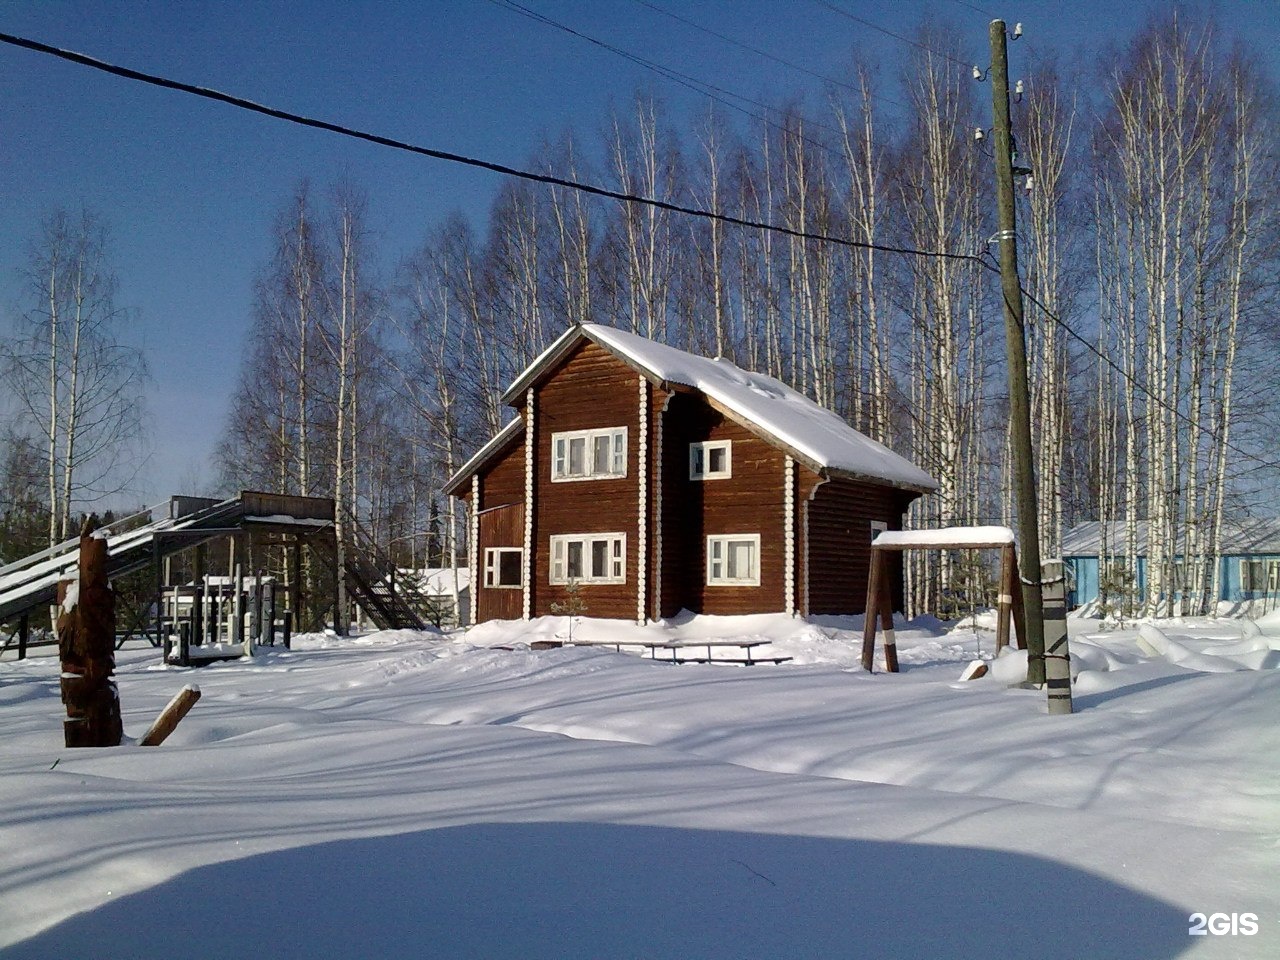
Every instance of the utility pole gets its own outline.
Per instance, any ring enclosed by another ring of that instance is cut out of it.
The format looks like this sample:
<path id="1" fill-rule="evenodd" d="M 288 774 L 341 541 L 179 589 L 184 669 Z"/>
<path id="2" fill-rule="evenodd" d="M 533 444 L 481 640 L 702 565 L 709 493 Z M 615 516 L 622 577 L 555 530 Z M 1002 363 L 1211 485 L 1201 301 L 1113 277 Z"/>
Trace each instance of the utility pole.
<path id="1" fill-rule="evenodd" d="M 1010 424 L 1021 565 L 1028 654 L 1028 682 L 1038 686 L 1045 684 L 1046 672 L 1037 500 L 1030 423 L 1029 396 L 1022 298 L 1017 262 L 1016 213 L 1014 194 L 1006 29 L 1003 19 L 990 22 L 991 68 L 993 100 L 993 133 L 997 196 L 999 256 L 1003 293 L 1010 409 Z"/>

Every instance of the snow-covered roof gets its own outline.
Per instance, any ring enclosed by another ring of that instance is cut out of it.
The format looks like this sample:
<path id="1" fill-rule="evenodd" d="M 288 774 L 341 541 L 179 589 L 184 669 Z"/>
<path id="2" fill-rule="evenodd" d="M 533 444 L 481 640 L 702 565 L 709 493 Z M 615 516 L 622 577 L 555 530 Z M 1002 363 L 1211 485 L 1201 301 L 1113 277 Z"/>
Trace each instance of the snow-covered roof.
<path id="1" fill-rule="evenodd" d="M 875 546 L 890 547 L 944 548 L 959 547 L 995 546 L 1015 543 L 1012 529 L 1002 526 L 978 526 L 974 527 L 947 527 L 924 530 L 898 531 L 881 531 L 872 542 Z"/>
<path id="2" fill-rule="evenodd" d="M 937 484 L 926 472 L 880 443 L 860 433 L 835 414 L 773 378 L 743 370 L 725 358 L 708 359 L 615 328 L 594 324 L 584 324 L 570 329 L 540 355 L 508 389 L 503 401 L 512 403 L 584 335 L 657 381 L 696 388 L 746 425 L 753 426 L 816 467 L 929 492 L 937 489 Z"/>
<path id="3" fill-rule="evenodd" d="M 401 569 L 400 577 L 414 578 L 420 591 L 430 596 L 443 596 L 452 594 L 456 577 L 456 587 L 459 593 L 465 590 L 470 586 L 470 571 L 468 567 L 444 568 Z"/>
<path id="4" fill-rule="evenodd" d="M 1219 554 L 1228 555 L 1280 555 L 1280 518 L 1224 519 Z M 1123 520 L 1081 522 L 1063 535 L 1061 551 L 1063 556 L 1098 556 L 1105 533 L 1109 555 L 1119 555 L 1127 549 L 1128 523 Z M 1145 520 L 1134 521 L 1135 549 L 1138 555 L 1145 556 L 1148 552 L 1149 522 Z M 1175 552 L 1181 551 L 1181 543 L 1175 547 Z"/>

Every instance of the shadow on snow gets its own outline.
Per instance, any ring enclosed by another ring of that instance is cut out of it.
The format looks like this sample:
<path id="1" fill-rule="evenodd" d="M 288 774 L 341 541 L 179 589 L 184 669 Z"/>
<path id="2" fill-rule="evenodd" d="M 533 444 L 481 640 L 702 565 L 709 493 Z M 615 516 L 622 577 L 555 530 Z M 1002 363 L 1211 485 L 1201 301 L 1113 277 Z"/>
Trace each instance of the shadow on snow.
<path id="1" fill-rule="evenodd" d="M 873 958 L 1151 958 L 1174 957 L 1187 947 L 1187 911 L 1088 872 L 1021 854 L 963 847 L 584 823 L 476 824 L 471 826 L 318 844 L 200 868 L 70 919 L 6 950 L 6 960 L 74 956 L 222 958 L 239 956 L 425 958 L 726 958 L 868 957 Z M 1045 903 L 1054 903 L 1057 920 L 1045 916 Z"/>

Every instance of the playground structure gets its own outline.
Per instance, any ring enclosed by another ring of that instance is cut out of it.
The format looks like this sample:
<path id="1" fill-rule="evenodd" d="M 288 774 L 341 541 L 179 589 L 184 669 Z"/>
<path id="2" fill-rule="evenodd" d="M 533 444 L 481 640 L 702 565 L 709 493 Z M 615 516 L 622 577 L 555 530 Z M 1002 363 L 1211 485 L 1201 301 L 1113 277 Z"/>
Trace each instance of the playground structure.
<path id="1" fill-rule="evenodd" d="M 1001 566 L 997 607 L 996 655 L 1009 643 L 1011 621 L 1018 648 L 1025 649 L 1026 630 L 1020 576 L 1013 534 L 1007 527 L 953 527 L 921 531 L 888 531 L 879 533 L 872 545 L 863 638 L 862 665 L 869 673 L 873 669 L 875 640 L 878 622 L 884 635 L 883 644 L 886 671 L 899 672 L 888 574 L 886 567 L 890 553 L 915 550 L 1000 550 Z"/>
<path id="2" fill-rule="evenodd" d="M 424 600 L 410 583 L 397 582 L 394 565 L 353 518 L 343 515 L 341 551 L 334 500 L 246 491 L 227 500 L 179 496 L 103 527 L 97 535 L 107 540 L 106 570 L 113 583 L 130 574 L 150 573 L 145 601 L 132 608 L 120 603 L 116 648 L 136 636 L 146 637 L 156 648 L 178 649 L 177 662 L 192 663 L 250 652 L 254 643 L 287 642 L 295 629 L 323 629 L 329 622 L 344 633 L 350 611 L 338 609 L 338 577 L 343 577 L 349 601 L 379 628 L 422 628 Z M 0 568 L 0 622 L 17 626 L 11 634 L 0 633 L 0 653 L 16 643 L 19 657 L 25 657 L 35 617 L 43 617 L 56 600 L 59 582 L 76 576 L 80 541 L 76 538 Z"/>

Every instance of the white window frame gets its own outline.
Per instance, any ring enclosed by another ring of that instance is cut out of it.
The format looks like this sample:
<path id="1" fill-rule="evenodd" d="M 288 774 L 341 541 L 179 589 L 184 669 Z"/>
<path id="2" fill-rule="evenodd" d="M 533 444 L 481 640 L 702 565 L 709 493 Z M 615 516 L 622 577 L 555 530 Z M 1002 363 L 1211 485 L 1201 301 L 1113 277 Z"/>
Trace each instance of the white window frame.
<path id="1" fill-rule="evenodd" d="M 689 479 L 698 481 L 730 478 L 732 474 L 732 441 L 728 440 L 694 442 L 689 444 Z M 717 471 L 706 471 L 706 466 L 710 461 L 711 450 L 724 450 L 724 469 Z M 702 469 L 698 469 L 701 463 Z"/>
<path id="2" fill-rule="evenodd" d="M 874 542 L 879 533 L 888 531 L 888 522 L 872 520 L 870 523 L 870 541 Z"/>
<path id="3" fill-rule="evenodd" d="M 745 534 L 711 535 L 706 538 L 706 586 L 759 586 L 761 561 L 760 544 L 760 535 L 757 533 Z M 751 544 L 753 569 L 750 577 L 736 577 L 732 578 L 727 575 L 728 557 L 725 550 L 729 544 L 747 542 Z M 723 569 L 720 575 L 716 576 L 716 568 L 722 564 Z"/>
<path id="4" fill-rule="evenodd" d="M 1270 594 L 1280 592 L 1280 560 L 1267 560 L 1267 593 Z"/>
<path id="5" fill-rule="evenodd" d="M 624 426 L 589 430 L 559 432 L 552 435 L 551 448 L 551 482 L 573 482 L 589 480 L 626 478 L 627 474 L 628 445 L 627 440 L 628 428 Z M 583 440 L 583 472 L 578 474 L 568 472 L 571 458 L 571 443 L 576 440 Z M 602 466 L 596 463 L 596 441 L 601 438 L 609 438 L 608 462 Z"/>
<path id="6" fill-rule="evenodd" d="M 583 585 L 612 584 L 622 584 L 626 582 L 626 565 L 627 561 L 626 534 L 620 532 L 559 535 L 551 536 L 549 542 L 549 582 L 553 585 L 567 585 L 571 580 Z M 569 555 L 575 544 L 578 548 L 584 568 L 579 576 L 570 576 L 568 568 Z M 594 543 L 606 543 L 605 569 L 601 572 L 594 569 Z"/>
<path id="7" fill-rule="evenodd" d="M 1265 592 L 1262 585 L 1265 581 L 1267 572 L 1265 562 L 1259 559 L 1245 559 L 1240 559 L 1241 590 L 1248 593 Z"/>
<path id="8" fill-rule="evenodd" d="M 517 547 L 494 547 L 485 549 L 484 560 L 484 587 L 490 589 L 521 589 L 523 585 L 524 568 L 523 559 L 523 548 Z M 501 557 L 502 553 L 516 553 L 520 558 L 520 578 L 515 584 L 506 584 L 499 582 L 501 571 Z"/>

